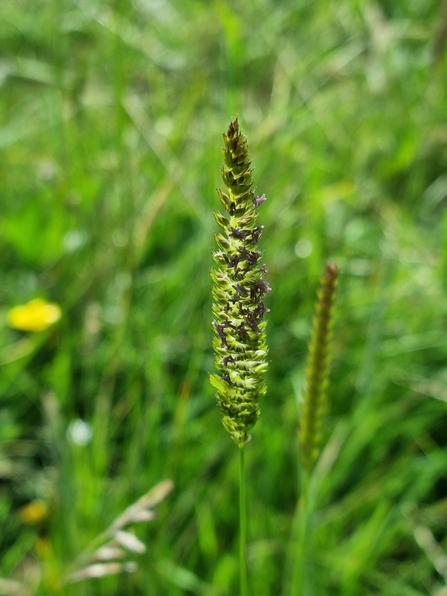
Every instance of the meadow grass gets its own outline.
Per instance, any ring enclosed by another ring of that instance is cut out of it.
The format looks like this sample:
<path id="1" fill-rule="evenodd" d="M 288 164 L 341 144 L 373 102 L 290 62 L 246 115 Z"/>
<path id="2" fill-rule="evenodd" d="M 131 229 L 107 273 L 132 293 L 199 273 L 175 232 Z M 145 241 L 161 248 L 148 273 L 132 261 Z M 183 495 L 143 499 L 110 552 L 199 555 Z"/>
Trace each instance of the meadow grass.
<path id="1" fill-rule="evenodd" d="M 238 454 L 222 427 L 208 373 L 213 371 L 210 279 L 222 133 L 236 115 L 250 143 L 258 192 L 269 197 L 263 208 L 261 245 L 272 291 L 268 296 L 269 389 L 246 453 L 248 516 L 247 560 L 253 595 L 270 596 L 281 592 L 292 519 L 300 489 L 298 470 L 298 411 L 318 279 L 327 260 L 335 260 L 340 268 L 328 413 L 322 426 L 323 449 L 312 476 L 302 596 L 421 596 L 445 591 L 446 424 L 447 220 L 444 213 L 447 192 L 446 107 L 447 62 L 443 52 L 434 63 L 431 54 L 443 19 L 439 5 L 414 2 L 307 2 L 259 0 L 245 4 L 172 0 L 124 2 L 3 0 L 0 27 L 0 309 L 4 323 L 0 327 L 0 578 L 37 585 L 36 594 L 58 593 L 53 581 L 130 505 L 162 479 L 172 478 L 176 489 L 161 507 L 158 519 L 135 530 L 147 547 L 135 574 L 104 577 L 64 588 L 63 594 L 78 596 L 124 594 L 157 596 L 237 594 L 238 581 Z M 7 310 L 39 296 L 59 304 L 64 315 L 56 326 L 33 335 L 7 328 Z M 37 498 L 47 504 L 49 516 L 33 527 L 22 522 L 19 509 Z M 88 423 L 92 437 L 85 445 L 69 430 L 76 419 Z"/>

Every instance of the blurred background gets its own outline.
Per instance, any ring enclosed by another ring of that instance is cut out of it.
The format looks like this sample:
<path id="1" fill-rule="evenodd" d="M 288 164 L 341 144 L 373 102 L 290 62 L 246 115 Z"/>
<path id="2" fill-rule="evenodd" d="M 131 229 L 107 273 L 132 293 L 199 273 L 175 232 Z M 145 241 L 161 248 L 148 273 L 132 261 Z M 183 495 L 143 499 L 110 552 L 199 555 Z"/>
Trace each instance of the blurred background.
<path id="1" fill-rule="evenodd" d="M 269 390 L 247 451 L 249 514 L 248 561 L 253 592 L 260 596 L 280 594 L 290 528 L 298 496 L 297 447 L 298 406 L 317 285 L 326 260 L 335 260 L 340 269 L 330 390 L 311 539 L 307 552 L 307 596 L 407 596 L 447 594 L 447 334 L 447 118 L 447 4 L 409 0 L 255 0 L 247 2 L 216 0 L 2 0 L 0 27 L 0 571 L 4 594 L 223 596 L 237 592 L 237 449 L 224 430 L 207 374 L 213 370 L 210 281 L 221 160 L 222 134 L 237 115 L 252 154 L 256 191 L 267 195 L 259 220 L 265 227 L 261 243 L 272 291 L 268 296 Z M 137 557 L 138 572 L 100 578 L 61 588 L 58 579 L 90 541 L 136 499 L 165 477 L 173 480 L 176 489 L 161 507 L 158 519 L 134 529 L 148 550 Z M 61 320 L 41 331 L 12 328 L 11 310 L 39 297 L 60 307 Z"/>

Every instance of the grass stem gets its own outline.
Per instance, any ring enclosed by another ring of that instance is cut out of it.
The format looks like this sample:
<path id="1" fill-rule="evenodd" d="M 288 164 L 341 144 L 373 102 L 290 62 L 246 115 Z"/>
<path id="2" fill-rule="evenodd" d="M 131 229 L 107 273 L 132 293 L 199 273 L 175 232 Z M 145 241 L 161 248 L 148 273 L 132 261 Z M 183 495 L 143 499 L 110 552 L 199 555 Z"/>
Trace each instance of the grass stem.
<path id="1" fill-rule="evenodd" d="M 245 464 L 245 445 L 243 444 L 239 446 L 240 457 L 239 476 L 239 488 L 240 526 L 239 546 L 240 566 L 240 596 L 248 596 L 248 584 L 246 558 L 247 521 L 246 502 Z"/>
<path id="2" fill-rule="evenodd" d="M 298 501 L 293 534 L 292 539 L 294 543 L 293 566 L 290 595 L 293 596 L 302 596 L 303 592 L 303 575 L 304 561 L 306 557 L 308 526 L 309 500 L 309 489 L 310 475 L 306 470 L 302 470 L 302 478 L 300 495 Z"/>

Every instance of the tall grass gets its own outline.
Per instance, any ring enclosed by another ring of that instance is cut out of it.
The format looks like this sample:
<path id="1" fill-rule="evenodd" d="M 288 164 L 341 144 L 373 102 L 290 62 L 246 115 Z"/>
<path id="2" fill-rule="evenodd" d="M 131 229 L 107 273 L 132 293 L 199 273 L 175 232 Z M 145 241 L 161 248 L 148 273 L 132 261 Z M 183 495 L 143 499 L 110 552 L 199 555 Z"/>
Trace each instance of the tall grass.
<path id="1" fill-rule="evenodd" d="M 339 596 L 440 594 L 445 585 L 432 544 L 445 551 L 445 392 L 446 244 L 445 54 L 434 65 L 430 55 L 442 18 L 437 4 L 341 1 L 324 3 L 260 0 L 238 6 L 222 2 L 41 2 L 4 0 L 0 30 L 0 230 L 0 307 L 5 324 L 0 327 L 0 577 L 13 581 L 36 578 L 43 564 L 56 575 L 121 513 L 162 478 L 172 478 L 177 488 L 153 523 L 135 530 L 149 550 L 138 558 L 138 573 L 92 580 L 67 588 L 66 594 L 224 595 L 237 592 L 237 454 L 222 432 L 207 374 L 213 367 L 209 270 L 212 266 L 215 190 L 219 185 L 220 133 L 236 114 L 249 138 L 257 185 L 269 198 L 262 215 L 269 237 L 262 245 L 270 286 L 268 397 L 264 400 L 246 464 L 249 517 L 247 556 L 253 594 L 269 596 L 280 591 L 294 506 L 300 489 L 297 473 L 297 402 L 301 394 L 316 285 L 327 258 L 335 259 L 341 271 L 334 330 L 331 405 L 322 428 L 322 452 L 315 473 L 304 595 L 335 594 Z M 59 325 L 38 334 L 24 334 L 6 327 L 7 310 L 39 296 L 60 304 L 63 314 Z M 47 504 L 49 516 L 35 527 L 22 523 L 18 511 L 36 498 Z M 81 445 L 69 430 L 77 419 L 90 425 L 91 442 Z"/>

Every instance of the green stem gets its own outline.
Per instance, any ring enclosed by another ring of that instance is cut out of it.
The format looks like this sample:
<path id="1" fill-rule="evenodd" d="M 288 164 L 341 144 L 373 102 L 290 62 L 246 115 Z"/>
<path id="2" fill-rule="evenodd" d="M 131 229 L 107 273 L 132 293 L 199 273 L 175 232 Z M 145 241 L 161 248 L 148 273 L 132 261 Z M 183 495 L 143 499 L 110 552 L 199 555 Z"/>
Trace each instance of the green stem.
<path id="1" fill-rule="evenodd" d="M 245 445 L 243 444 L 239 446 L 240 457 L 239 476 L 239 487 L 240 491 L 239 496 L 240 522 L 239 558 L 240 560 L 240 596 L 248 596 L 248 581 L 247 576 L 246 553 L 247 523 L 246 500 L 245 466 Z"/>
<path id="2" fill-rule="evenodd" d="M 306 553 L 308 528 L 309 498 L 309 488 L 310 476 L 307 471 L 302 470 L 302 478 L 300 495 L 297 507 L 293 538 L 294 542 L 293 569 L 290 596 L 302 596 L 303 592 L 303 575 L 304 561 Z"/>

